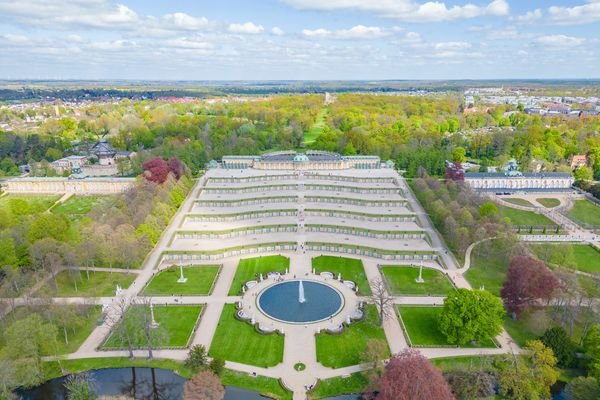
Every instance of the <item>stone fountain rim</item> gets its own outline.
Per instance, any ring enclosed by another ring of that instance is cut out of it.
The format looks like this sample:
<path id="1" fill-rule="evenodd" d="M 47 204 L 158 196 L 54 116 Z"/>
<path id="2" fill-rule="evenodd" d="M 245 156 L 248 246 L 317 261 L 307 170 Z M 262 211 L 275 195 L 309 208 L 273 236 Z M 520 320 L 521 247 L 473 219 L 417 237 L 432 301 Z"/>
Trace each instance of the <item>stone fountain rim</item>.
<path id="1" fill-rule="evenodd" d="M 296 325 L 304 325 L 313 324 L 325 321 L 339 314 L 344 308 L 346 304 L 345 297 L 341 291 L 333 286 L 321 281 L 308 278 L 304 279 L 300 278 L 294 278 L 271 284 L 260 290 L 256 296 L 255 304 L 258 310 L 269 319 L 280 323 Z M 260 305 L 260 299 L 264 292 L 276 286 L 292 282 L 311 282 L 325 286 L 337 293 L 341 300 L 339 308 L 333 313 L 325 318 L 303 322 L 297 322 L 279 319 L 264 311 Z"/>

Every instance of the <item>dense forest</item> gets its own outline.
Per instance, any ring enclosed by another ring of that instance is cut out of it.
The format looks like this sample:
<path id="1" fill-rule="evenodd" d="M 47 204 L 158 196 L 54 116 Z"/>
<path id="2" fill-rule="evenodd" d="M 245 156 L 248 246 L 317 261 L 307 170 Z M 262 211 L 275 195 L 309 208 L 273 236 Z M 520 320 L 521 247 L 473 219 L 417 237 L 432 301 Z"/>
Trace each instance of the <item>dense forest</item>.
<path id="1" fill-rule="evenodd" d="M 82 109 L 74 109 L 60 104 L 24 110 L 1 109 L 0 122 L 18 126 L 20 121 L 42 115 L 42 122 L 9 132 L 0 132 L 0 169 L 6 175 L 15 175 L 19 164 L 45 161 L 50 162 L 63 156 L 80 152 L 83 144 L 92 143 L 100 137 L 107 137 L 115 148 L 140 152 L 141 156 L 133 171 L 139 173 L 141 164 L 151 156 L 177 156 L 195 172 L 203 168 L 206 162 L 230 154 L 256 154 L 271 150 L 311 148 L 338 152 L 344 154 L 372 154 L 396 161 L 399 167 L 406 170 L 409 177 L 415 176 L 418 167 L 423 166 L 431 176 L 443 176 L 445 169 L 444 160 L 452 159 L 455 148 L 464 148 L 467 159 L 475 161 L 484 170 L 489 166 L 504 165 L 510 158 L 516 158 L 525 171 L 539 165 L 546 171 L 570 171 L 568 160 L 573 154 L 588 154 L 589 167 L 597 179 L 600 175 L 600 117 L 570 118 L 532 116 L 509 106 L 496 106 L 486 112 L 464 114 L 462 100 L 459 95 L 398 96 L 366 94 L 341 94 L 333 104 L 325 106 L 321 95 L 283 95 L 243 102 L 211 103 L 196 101 L 173 103 L 149 100 L 91 104 Z M 304 138 L 319 118 L 323 120 L 314 141 L 307 142 Z M 61 117 L 54 117 L 57 107 Z"/>

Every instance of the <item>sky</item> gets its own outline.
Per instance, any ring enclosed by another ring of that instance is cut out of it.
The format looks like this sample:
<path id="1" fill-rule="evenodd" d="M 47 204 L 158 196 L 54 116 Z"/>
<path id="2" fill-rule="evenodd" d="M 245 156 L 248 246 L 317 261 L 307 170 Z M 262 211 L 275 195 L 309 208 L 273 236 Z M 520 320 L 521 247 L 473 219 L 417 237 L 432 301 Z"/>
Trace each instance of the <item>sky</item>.
<path id="1" fill-rule="evenodd" d="M 285 0 L 7 0 L 0 0 L 0 79 L 118 79 L 141 80 L 323 80 L 452 79 L 517 79 L 600 78 L 600 0 Z"/>

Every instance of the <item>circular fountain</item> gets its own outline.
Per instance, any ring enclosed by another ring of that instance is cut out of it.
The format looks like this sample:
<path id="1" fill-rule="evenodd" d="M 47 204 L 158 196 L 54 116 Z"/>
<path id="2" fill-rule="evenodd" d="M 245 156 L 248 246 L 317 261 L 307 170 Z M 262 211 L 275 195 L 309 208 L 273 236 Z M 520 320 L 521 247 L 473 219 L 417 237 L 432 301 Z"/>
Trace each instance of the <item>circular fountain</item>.
<path id="1" fill-rule="evenodd" d="M 340 312 L 344 305 L 344 298 L 338 289 L 320 282 L 309 280 L 293 280 L 275 284 L 266 288 L 258 294 L 257 301 L 258 308 L 269 317 L 280 322 L 297 324 L 314 323 L 326 320 Z"/>

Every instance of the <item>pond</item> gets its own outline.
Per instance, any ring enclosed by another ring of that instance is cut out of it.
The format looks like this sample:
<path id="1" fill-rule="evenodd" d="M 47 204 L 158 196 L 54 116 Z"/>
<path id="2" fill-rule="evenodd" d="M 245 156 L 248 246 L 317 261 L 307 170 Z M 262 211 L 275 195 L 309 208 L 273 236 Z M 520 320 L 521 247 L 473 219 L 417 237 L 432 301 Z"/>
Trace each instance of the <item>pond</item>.
<path id="1" fill-rule="evenodd" d="M 98 396 L 125 396 L 140 400 L 162 400 L 181 399 L 182 397 L 185 379 L 169 370 L 146 368 L 109 368 L 89 371 L 91 384 Z M 33 389 L 17 392 L 23 400 L 66 400 L 66 394 L 63 384 L 65 377 L 51 380 Z M 257 392 L 233 387 L 226 387 L 225 400 L 265 400 L 266 398 Z"/>

